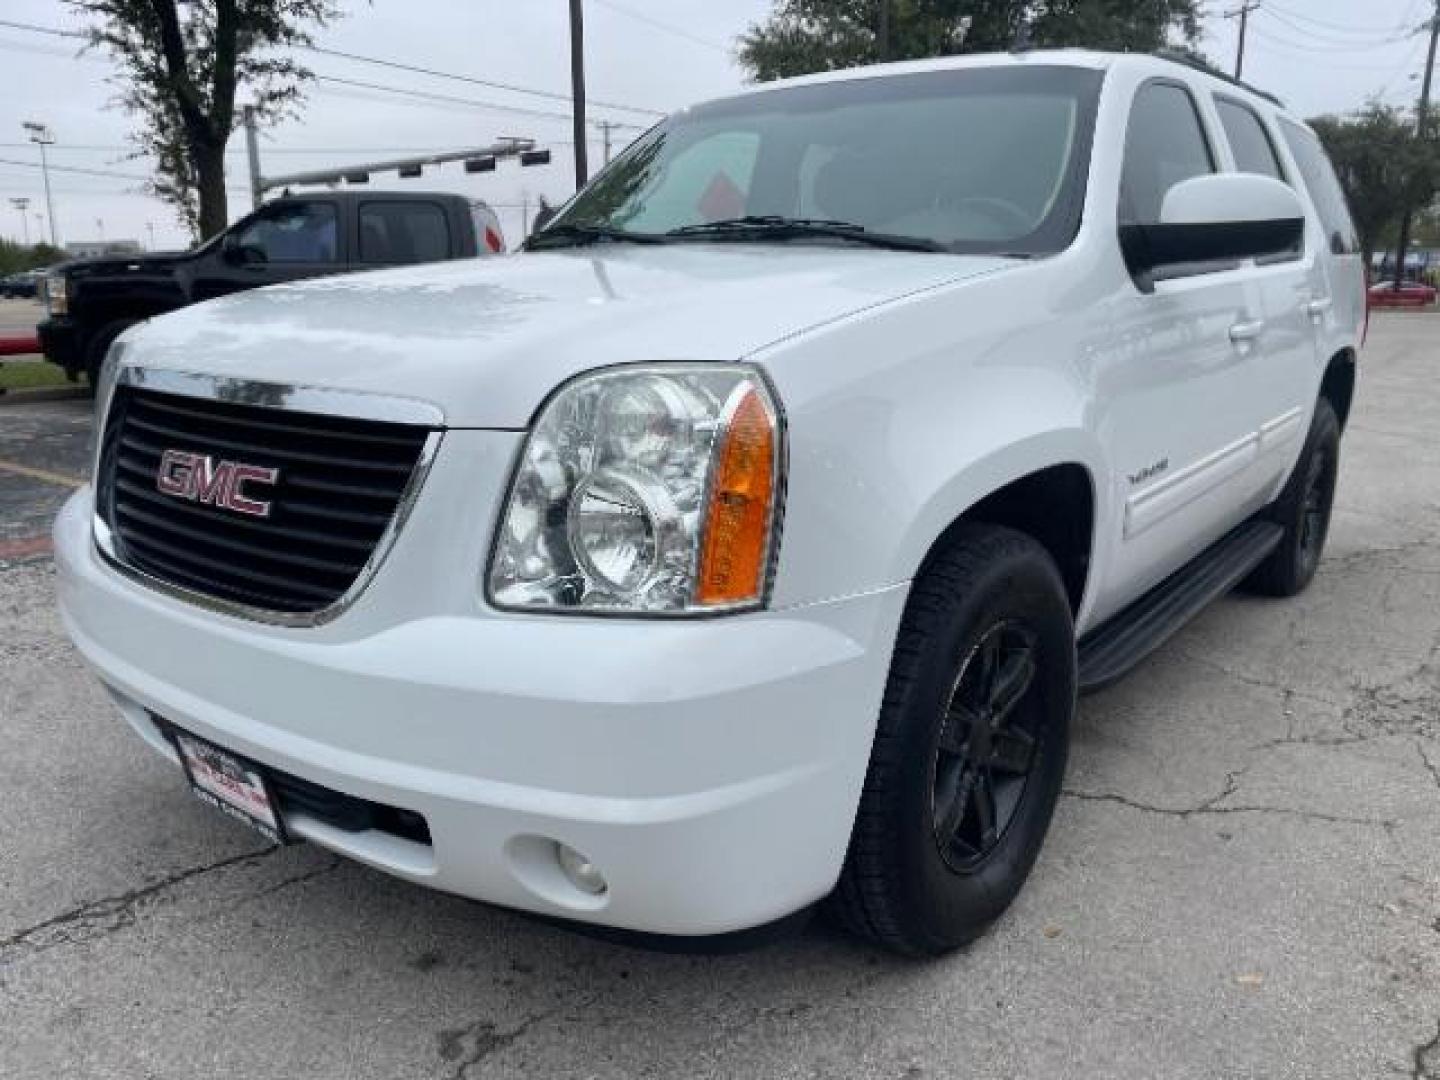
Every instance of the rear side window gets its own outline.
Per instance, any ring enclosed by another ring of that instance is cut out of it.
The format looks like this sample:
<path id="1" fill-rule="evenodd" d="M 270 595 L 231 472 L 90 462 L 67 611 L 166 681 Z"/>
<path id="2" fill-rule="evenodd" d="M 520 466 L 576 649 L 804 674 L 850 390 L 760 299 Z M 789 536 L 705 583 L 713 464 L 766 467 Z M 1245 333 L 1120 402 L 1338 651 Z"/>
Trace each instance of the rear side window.
<path id="1" fill-rule="evenodd" d="M 367 202 L 361 207 L 359 219 L 360 230 L 359 261 L 364 262 L 402 264 L 438 261 L 448 258 L 450 253 L 450 238 L 448 224 L 443 209 L 434 203 L 396 201 L 392 202 Z"/>
<path id="2" fill-rule="evenodd" d="M 1217 98 L 1215 102 L 1220 119 L 1239 171 L 1264 175 L 1284 182 L 1285 177 L 1270 137 L 1259 117 L 1247 106 L 1226 98 Z"/>
<path id="3" fill-rule="evenodd" d="M 1295 159 L 1306 188 L 1315 204 L 1331 251 L 1337 255 L 1357 253 L 1360 249 L 1359 241 L 1342 189 L 1332 166 L 1317 137 L 1307 130 L 1291 122 L 1281 120 L 1281 131 Z"/>
<path id="4" fill-rule="evenodd" d="M 1127 130 L 1121 185 L 1119 215 L 1122 224 L 1158 224 L 1163 198 L 1171 187 L 1185 180 L 1214 172 L 1214 162 L 1194 101 L 1184 88 L 1172 83 L 1152 82 L 1141 87 L 1134 100 Z"/>

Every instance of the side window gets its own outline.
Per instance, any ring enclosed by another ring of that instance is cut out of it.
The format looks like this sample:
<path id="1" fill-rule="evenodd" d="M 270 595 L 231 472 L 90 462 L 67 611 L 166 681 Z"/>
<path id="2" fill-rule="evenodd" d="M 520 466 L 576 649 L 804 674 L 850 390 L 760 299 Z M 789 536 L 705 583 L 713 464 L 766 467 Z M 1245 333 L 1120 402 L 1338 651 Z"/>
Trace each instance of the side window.
<path id="1" fill-rule="evenodd" d="M 1282 181 L 1286 179 L 1270 137 L 1259 117 L 1247 106 L 1227 98 L 1217 97 L 1215 102 L 1222 126 L 1232 151 L 1239 171 L 1264 175 Z"/>
<path id="2" fill-rule="evenodd" d="M 1134 99 L 1127 131 L 1121 182 L 1119 216 L 1122 224 L 1158 224 L 1163 198 L 1171 187 L 1187 179 L 1215 171 L 1214 161 L 1194 102 L 1188 91 L 1173 83 L 1155 82 L 1143 85 Z"/>
<path id="3" fill-rule="evenodd" d="M 337 261 L 337 219 L 335 207 L 330 203 L 287 203 L 252 220 L 237 237 L 238 244 L 253 261 L 272 263 L 324 263 Z"/>
<path id="4" fill-rule="evenodd" d="M 439 261 L 448 258 L 450 253 L 449 227 L 443 209 L 435 203 L 401 201 L 373 201 L 362 204 L 359 216 L 359 261 L 363 263 L 404 264 Z"/>
<path id="5" fill-rule="evenodd" d="M 1311 132 L 1283 119 L 1280 126 L 1283 136 L 1292 153 L 1322 223 L 1330 250 L 1337 255 L 1358 253 L 1360 249 L 1359 239 L 1349 212 L 1343 190 L 1317 137 Z"/>

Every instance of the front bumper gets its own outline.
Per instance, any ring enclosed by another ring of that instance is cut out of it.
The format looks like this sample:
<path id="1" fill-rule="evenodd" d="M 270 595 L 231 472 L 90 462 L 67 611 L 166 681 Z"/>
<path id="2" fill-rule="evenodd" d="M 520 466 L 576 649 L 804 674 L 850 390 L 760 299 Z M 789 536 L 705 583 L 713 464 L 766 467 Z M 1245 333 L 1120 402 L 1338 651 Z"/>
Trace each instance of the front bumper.
<path id="1" fill-rule="evenodd" d="M 84 346 L 79 325 L 69 318 L 47 318 L 37 325 L 36 330 L 42 352 L 47 359 L 73 373 L 83 371 Z"/>
<path id="2" fill-rule="evenodd" d="M 411 572 L 436 573 L 424 519 L 410 521 L 386 566 L 356 608 L 324 630 L 285 630 L 206 612 L 133 582 L 105 562 L 92 545 L 90 490 L 72 497 L 55 524 L 59 593 L 66 628 L 138 733 L 173 760 L 150 712 L 273 768 L 357 798 L 420 813 L 429 826 L 430 845 L 379 831 L 345 832 L 299 813 L 286 818 L 291 832 L 415 882 L 515 908 L 637 930 L 684 936 L 728 932 L 773 921 L 821 897 L 833 886 L 844 858 L 905 593 L 904 586 L 801 608 L 709 620 L 661 621 L 499 615 L 472 599 L 473 611 L 379 617 L 388 589 L 400 595 Z M 609 889 L 598 898 L 571 885 L 553 858 L 557 840 L 582 851 L 605 876 Z"/>

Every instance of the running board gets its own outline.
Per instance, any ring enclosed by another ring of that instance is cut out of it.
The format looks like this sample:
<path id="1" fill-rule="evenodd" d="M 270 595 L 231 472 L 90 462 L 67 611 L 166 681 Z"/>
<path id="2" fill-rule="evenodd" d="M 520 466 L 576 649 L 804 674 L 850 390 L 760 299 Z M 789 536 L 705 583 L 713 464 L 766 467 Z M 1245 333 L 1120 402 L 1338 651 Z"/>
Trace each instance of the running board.
<path id="1" fill-rule="evenodd" d="M 1081 693 L 1097 690 L 1124 675 L 1218 597 L 1230 591 L 1276 547 L 1283 535 L 1282 527 L 1272 522 L 1251 521 L 1233 530 L 1177 572 L 1083 638 L 1078 644 L 1079 686 Z"/>

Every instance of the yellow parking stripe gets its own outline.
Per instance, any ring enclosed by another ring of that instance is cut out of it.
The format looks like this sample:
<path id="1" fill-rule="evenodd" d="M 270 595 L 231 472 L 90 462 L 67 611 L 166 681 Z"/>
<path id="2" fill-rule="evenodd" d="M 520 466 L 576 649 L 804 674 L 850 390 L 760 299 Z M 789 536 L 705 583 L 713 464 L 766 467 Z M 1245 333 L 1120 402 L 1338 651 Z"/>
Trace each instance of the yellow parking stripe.
<path id="1" fill-rule="evenodd" d="M 0 460 L 0 472 L 10 473 L 53 484 L 70 488 L 79 488 L 85 483 L 84 479 L 43 469 L 35 468 L 4 460 Z"/>

